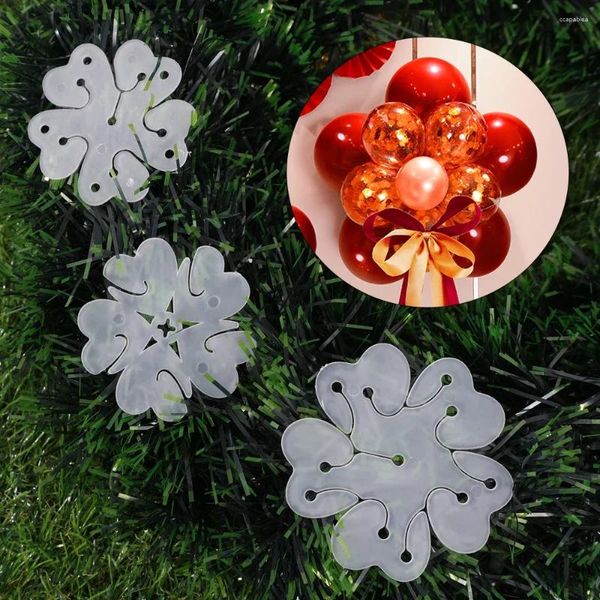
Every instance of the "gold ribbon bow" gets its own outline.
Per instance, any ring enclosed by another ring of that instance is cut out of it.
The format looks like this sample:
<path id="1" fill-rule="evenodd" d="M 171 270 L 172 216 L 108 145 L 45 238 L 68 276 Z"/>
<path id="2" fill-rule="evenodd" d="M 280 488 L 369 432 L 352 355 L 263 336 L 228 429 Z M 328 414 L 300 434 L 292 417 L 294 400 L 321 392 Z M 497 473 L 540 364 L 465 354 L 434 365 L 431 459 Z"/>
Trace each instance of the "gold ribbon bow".
<path id="1" fill-rule="evenodd" d="M 438 231 L 420 231 L 409 229 L 395 229 L 375 243 L 372 252 L 372 258 L 384 272 L 391 276 L 397 276 L 408 274 L 404 283 L 406 287 L 406 304 L 412 306 L 420 306 L 426 271 L 430 273 L 433 306 L 444 306 L 444 290 L 443 275 L 452 279 L 468 277 L 474 268 L 475 256 L 469 248 L 454 238 Z M 465 258 L 470 262 L 470 266 L 463 268 L 454 261 L 454 256 Z M 400 243 L 393 239 L 399 236 L 408 237 L 407 241 Z"/>

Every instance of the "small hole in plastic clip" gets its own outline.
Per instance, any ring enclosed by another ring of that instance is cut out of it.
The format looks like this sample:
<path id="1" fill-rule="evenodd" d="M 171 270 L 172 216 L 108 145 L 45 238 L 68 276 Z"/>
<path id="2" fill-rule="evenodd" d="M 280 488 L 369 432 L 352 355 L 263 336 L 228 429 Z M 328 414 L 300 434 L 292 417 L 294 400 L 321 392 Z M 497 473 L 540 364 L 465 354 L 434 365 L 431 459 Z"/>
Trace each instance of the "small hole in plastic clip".
<path id="1" fill-rule="evenodd" d="M 146 74 L 142 72 L 140 73 L 138 73 L 137 78 L 138 81 L 142 81 L 146 78 Z"/>
<path id="2" fill-rule="evenodd" d="M 468 495 L 465 493 L 458 493 L 457 495 L 457 499 L 459 503 L 463 504 L 467 502 L 468 500 Z"/>
<path id="3" fill-rule="evenodd" d="M 120 314 L 116 314 L 113 319 L 114 323 L 118 324 L 122 324 L 124 321 L 124 315 L 119 313 Z"/>
<path id="4" fill-rule="evenodd" d="M 327 462 L 322 462 L 319 467 L 321 471 L 321 472 L 328 473 L 331 469 L 331 465 Z"/>
<path id="5" fill-rule="evenodd" d="M 405 563 L 409 563 L 412 559 L 412 555 L 408 550 L 404 550 L 400 556 L 401 560 Z"/>
<path id="6" fill-rule="evenodd" d="M 167 133 L 167 132 L 164 128 L 157 130 L 157 135 L 160 137 L 165 137 Z"/>
<path id="7" fill-rule="evenodd" d="M 116 118 L 115 116 L 111 116 L 107 121 L 108 125 L 112 126 L 116 124 Z"/>
<path id="8" fill-rule="evenodd" d="M 88 65 L 92 63 L 92 58 L 88 56 L 86 56 L 85 58 L 84 56 L 83 63 L 84 65 Z"/>
<path id="9" fill-rule="evenodd" d="M 76 81 L 77 86 L 81 87 L 85 85 L 85 80 L 83 78 L 81 78 Z"/>
<path id="10" fill-rule="evenodd" d="M 331 386 L 332 391 L 336 392 L 337 393 L 341 393 L 343 388 L 341 382 L 337 381 L 336 381 L 332 383 Z"/>
<path id="11" fill-rule="evenodd" d="M 48 133 L 49 129 L 50 129 L 48 125 L 43 125 L 40 130 L 42 134 L 44 134 Z"/>
<path id="12" fill-rule="evenodd" d="M 484 481 L 486 488 L 490 489 L 494 489 L 496 486 L 496 482 L 493 478 L 489 478 Z"/>
<path id="13" fill-rule="evenodd" d="M 373 396 L 373 389 L 369 387 L 365 387 L 363 390 L 363 396 L 368 399 L 371 399 Z"/>
<path id="14" fill-rule="evenodd" d="M 163 80 L 168 78 L 169 77 L 169 73 L 166 71 L 162 71 L 160 74 L 160 78 L 163 79 Z"/>
<path id="15" fill-rule="evenodd" d="M 446 411 L 446 415 L 451 417 L 456 415 L 457 413 L 458 412 L 456 407 L 454 406 L 449 406 Z"/>
<path id="16" fill-rule="evenodd" d="M 165 157 L 169 159 L 173 157 L 174 155 L 174 151 L 171 149 L 170 149 L 165 152 Z"/>
<path id="17" fill-rule="evenodd" d="M 448 385 L 452 383 L 452 376 L 448 374 L 444 374 L 441 379 L 442 384 L 444 385 Z"/>
<path id="18" fill-rule="evenodd" d="M 94 192 L 94 193 L 99 191 L 100 189 L 100 185 L 97 183 L 93 183 L 91 186 L 91 191 Z"/>
<path id="19" fill-rule="evenodd" d="M 305 499 L 310 502 L 314 501 L 315 500 L 317 495 L 315 491 L 313 490 L 307 490 L 305 494 Z"/>
<path id="20" fill-rule="evenodd" d="M 68 138 L 64 137 L 61 137 L 59 140 L 59 144 L 64 146 L 65 145 L 67 144 Z"/>
<path id="21" fill-rule="evenodd" d="M 214 308 L 215 308 L 219 305 L 220 301 L 218 297 L 217 296 L 213 296 L 208 299 L 208 303 L 209 307 Z"/>
<path id="22" fill-rule="evenodd" d="M 387 528 L 383 527 L 378 532 L 378 537 L 381 539 L 387 539 L 389 536 L 389 531 Z"/>
<path id="23" fill-rule="evenodd" d="M 404 458 L 402 455 L 398 454 L 392 457 L 392 461 L 393 461 L 395 465 L 399 466 L 403 464 L 404 462 Z"/>
<path id="24" fill-rule="evenodd" d="M 208 371 L 208 367 L 206 363 L 199 363 L 197 366 L 197 368 L 198 372 L 202 374 L 207 372 Z"/>

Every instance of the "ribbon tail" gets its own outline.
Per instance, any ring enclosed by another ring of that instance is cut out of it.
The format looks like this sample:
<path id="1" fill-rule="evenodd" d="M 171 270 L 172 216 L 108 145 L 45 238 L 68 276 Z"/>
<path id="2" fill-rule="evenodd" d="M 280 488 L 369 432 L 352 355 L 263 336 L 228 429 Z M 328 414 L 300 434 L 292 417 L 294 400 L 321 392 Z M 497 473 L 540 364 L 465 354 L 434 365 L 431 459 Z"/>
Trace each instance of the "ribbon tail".
<path id="1" fill-rule="evenodd" d="M 458 295 L 455 284 L 453 278 L 446 275 L 442 274 L 442 278 L 443 296 L 445 306 L 450 306 L 459 304 L 459 300 Z"/>
<path id="2" fill-rule="evenodd" d="M 431 295 L 431 305 L 436 307 L 445 305 L 443 279 L 443 275 L 437 268 L 435 263 L 431 260 L 429 262 L 428 269 L 430 277 Z"/>
<path id="3" fill-rule="evenodd" d="M 412 265 L 407 274 L 406 285 L 407 292 L 406 297 L 408 305 L 417 307 L 422 306 L 422 296 L 429 259 L 429 255 L 426 244 L 422 244 L 421 247 L 414 257 Z"/>
<path id="4" fill-rule="evenodd" d="M 406 305 L 406 297 L 408 285 L 408 280 L 409 274 L 407 273 L 402 276 L 401 282 L 402 280 L 402 285 L 399 300 L 399 304 L 404 305 Z"/>

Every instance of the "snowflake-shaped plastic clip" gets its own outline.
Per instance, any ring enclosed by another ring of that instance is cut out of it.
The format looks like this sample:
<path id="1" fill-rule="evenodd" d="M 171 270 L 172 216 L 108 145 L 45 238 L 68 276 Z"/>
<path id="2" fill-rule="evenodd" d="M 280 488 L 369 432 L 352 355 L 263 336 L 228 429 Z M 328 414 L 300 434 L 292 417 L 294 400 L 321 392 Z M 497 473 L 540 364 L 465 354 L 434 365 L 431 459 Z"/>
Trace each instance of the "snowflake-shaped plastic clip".
<path id="1" fill-rule="evenodd" d="M 177 259 L 170 245 L 164 240 L 152 237 L 141 244 L 133 257 L 125 255 L 111 258 L 104 267 L 104 277 L 116 286 L 107 288 L 112 299 L 97 299 L 85 304 L 78 314 L 78 327 L 89 339 L 82 351 L 82 364 L 89 373 L 97 374 L 105 370 L 112 374 L 122 371 L 116 386 L 116 400 L 121 409 L 128 414 L 140 414 L 150 408 L 164 421 L 179 420 L 187 411 L 185 399 L 192 395 L 192 385 L 209 397 L 224 398 L 236 389 L 238 382 L 237 366 L 248 361 L 254 345 L 251 337 L 238 329 L 238 323 L 226 319 L 241 309 L 247 302 L 250 290 L 246 279 L 238 272 L 224 272 L 224 259 L 216 249 L 205 245 L 197 249 L 192 261 L 186 257 L 178 268 Z"/>
<path id="2" fill-rule="evenodd" d="M 286 490 L 286 499 L 292 510 L 304 517 L 321 518 L 347 511 L 337 520 L 331 542 L 335 558 L 345 568 L 356 570 L 378 565 L 389 577 L 399 581 L 409 581 L 418 577 L 426 568 L 431 552 L 430 525 L 440 542 L 455 552 L 471 553 L 481 549 L 488 539 L 490 514 L 508 503 L 512 495 L 512 479 L 508 471 L 494 459 L 466 450 L 481 448 L 491 443 L 502 431 L 505 420 L 503 409 L 495 399 L 475 391 L 469 369 L 459 360 L 447 358 L 436 361 L 423 371 L 410 390 L 410 372 L 407 360 L 396 347 L 386 344 L 377 344 L 368 349 L 356 364 L 338 362 L 325 366 L 316 377 L 316 393 L 322 408 L 337 427 L 323 420 L 311 418 L 300 419 L 287 427 L 282 439 L 283 453 L 294 469 Z"/>
<path id="3" fill-rule="evenodd" d="M 185 138 L 191 126 L 194 110 L 189 103 L 179 100 L 164 101 L 179 85 L 183 73 L 177 62 L 169 58 L 155 56 L 147 45 L 138 39 L 124 42 L 114 56 L 114 75 L 104 51 L 92 44 L 82 44 L 74 49 L 67 65 L 50 70 L 44 77 L 42 85 L 45 96 L 54 104 L 63 108 L 38 113 L 29 121 L 28 132 L 30 140 L 41 149 L 40 168 L 48 179 L 62 179 L 71 175 L 81 166 L 77 186 L 81 200 L 90 205 L 101 205 L 116 196 L 133 203 L 140 200 L 149 192 L 145 185 L 149 176 L 145 163 L 161 171 L 174 171 L 186 161 L 188 153 L 185 143 Z"/>

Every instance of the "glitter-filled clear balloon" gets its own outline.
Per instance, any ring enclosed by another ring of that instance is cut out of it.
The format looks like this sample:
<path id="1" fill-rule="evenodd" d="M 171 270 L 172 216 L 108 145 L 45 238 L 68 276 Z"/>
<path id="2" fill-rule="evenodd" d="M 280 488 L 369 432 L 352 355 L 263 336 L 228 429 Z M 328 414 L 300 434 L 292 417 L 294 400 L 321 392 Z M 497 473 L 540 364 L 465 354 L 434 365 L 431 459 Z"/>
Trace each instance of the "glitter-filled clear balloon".
<path id="1" fill-rule="evenodd" d="M 501 196 L 501 191 L 496 179 L 490 170 L 475 164 L 459 166 L 448 172 L 448 192 L 445 203 L 455 196 L 468 196 L 478 205 L 481 211 L 481 220 L 484 221 L 488 219 L 497 211 Z M 468 207 L 454 217 L 453 222 L 458 223 L 464 223 L 473 218 L 474 207 Z"/>
<path id="2" fill-rule="evenodd" d="M 429 115 L 425 123 L 425 154 L 439 161 L 448 168 L 474 162 L 484 152 L 487 135 L 487 126 L 481 114 L 472 105 L 460 102 L 450 102 L 439 105 Z"/>
<path id="3" fill-rule="evenodd" d="M 388 165 L 397 169 L 409 160 L 422 154 L 422 149 L 424 130 L 422 121 L 413 109 L 405 104 L 397 102 L 388 102 L 374 109 L 369 115 L 363 129 L 362 139 L 364 147 L 375 162 L 381 164 Z"/>
<path id="4" fill-rule="evenodd" d="M 395 183 L 396 171 L 386 167 L 370 162 L 354 168 L 346 177 L 341 189 L 341 198 L 343 207 L 348 217 L 361 226 L 368 216 L 374 213 L 390 207 L 401 208 L 401 203 L 397 196 Z"/>

